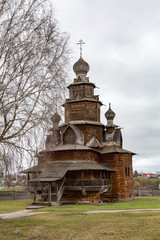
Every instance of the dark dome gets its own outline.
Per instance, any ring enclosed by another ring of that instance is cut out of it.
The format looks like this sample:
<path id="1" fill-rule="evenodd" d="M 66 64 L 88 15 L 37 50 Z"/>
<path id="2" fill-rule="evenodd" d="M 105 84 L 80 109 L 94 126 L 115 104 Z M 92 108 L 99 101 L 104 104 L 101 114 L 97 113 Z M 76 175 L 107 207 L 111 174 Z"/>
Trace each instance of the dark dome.
<path id="1" fill-rule="evenodd" d="M 60 115 L 56 112 L 51 118 L 52 122 L 59 122 L 61 119 Z"/>
<path id="2" fill-rule="evenodd" d="M 73 69 L 76 74 L 81 74 L 79 73 L 86 74 L 87 74 L 89 70 L 89 64 L 88 63 L 84 61 L 82 57 L 80 57 L 78 61 L 73 65 Z"/>
<path id="3" fill-rule="evenodd" d="M 109 108 L 107 112 L 105 114 L 106 119 L 109 120 L 113 120 L 116 114 L 112 111 L 110 104 L 109 103 Z"/>

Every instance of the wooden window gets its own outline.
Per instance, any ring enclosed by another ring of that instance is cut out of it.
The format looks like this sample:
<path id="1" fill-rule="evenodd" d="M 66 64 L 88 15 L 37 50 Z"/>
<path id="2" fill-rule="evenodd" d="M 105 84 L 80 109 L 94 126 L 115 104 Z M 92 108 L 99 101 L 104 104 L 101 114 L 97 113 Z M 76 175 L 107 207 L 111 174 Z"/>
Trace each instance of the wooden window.
<path id="1" fill-rule="evenodd" d="M 130 168 L 129 167 L 125 167 L 125 176 L 128 177 L 130 176 Z"/>
<path id="2" fill-rule="evenodd" d="M 94 129 L 92 129 L 92 136 L 96 136 L 96 130 Z"/>
<path id="3" fill-rule="evenodd" d="M 69 111 L 67 109 L 66 114 L 66 116 L 69 117 Z"/>
<path id="4" fill-rule="evenodd" d="M 125 175 L 127 178 L 127 167 L 125 167 Z"/>
<path id="5" fill-rule="evenodd" d="M 85 86 L 83 86 L 83 97 L 85 97 Z"/>
<path id="6" fill-rule="evenodd" d="M 92 97 L 93 94 L 92 87 L 90 85 L 90 94 Z"/>
<path id="7" fill-rule="evenodd" d="M 130 176 L 130 168 L 128 166 L 128 176 Z"/>
<path id="8" fill-rule="evenodd" d="M 73 86 L 73 97 L 75 97 L 75 88 Z"/>
<path id="9" fill-rule="evenodd" d="M 90 108 L 89 113 L 90 117 L 94 116 L 93 115 L 93 110 L 91 109 Z"/>

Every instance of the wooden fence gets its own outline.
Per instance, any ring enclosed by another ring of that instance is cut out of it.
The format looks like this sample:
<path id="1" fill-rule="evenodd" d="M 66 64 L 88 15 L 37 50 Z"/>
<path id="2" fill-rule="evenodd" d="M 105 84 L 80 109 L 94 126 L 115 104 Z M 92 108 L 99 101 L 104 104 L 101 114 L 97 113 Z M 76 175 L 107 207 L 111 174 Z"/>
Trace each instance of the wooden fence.
<path id="1" fill-rule="evenodd" d="M 29 194 L 27 191 L 0 191 L 0 201 L 11 200 L 20 200 L 29 199 L 33 199 L 33 194 Z M 133 192 L 135 192 L 135 196 L 160 196 L 160 190 L 146 189 L 137 189 Z"/>
<path id="2" fill-rule="evenodd" d="M 20 200 L 29 199 L 33 199 L 33 195 L 28 193 L 27 191 L 0 191 L 0 201 L 11 200 Z"/>
<path id="3" fill-rule="evenodd" d="M 160 190 L 148 189 L 136 189 L 135 192 L 135 196 L 160 196 Z"/>

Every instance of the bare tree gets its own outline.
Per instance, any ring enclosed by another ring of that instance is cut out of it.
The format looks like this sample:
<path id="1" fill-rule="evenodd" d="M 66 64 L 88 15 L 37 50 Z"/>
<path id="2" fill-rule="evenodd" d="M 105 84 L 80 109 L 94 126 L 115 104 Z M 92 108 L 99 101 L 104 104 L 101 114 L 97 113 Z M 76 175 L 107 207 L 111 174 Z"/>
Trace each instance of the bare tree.
<path id="1" fill-rule="evenodd" d="M 51 109 L 55 110 L 55 99 L 61 100 L 64 95 L 66 71 L 65 71 L 69 53 L 68 46 L 68 35 L 60 31 L 49 0 L 1 0 L 0 3 L 0 147 L 1 155 L 6 160 L 6 164 L 13 159 L 13 151 L 22 155 L 24 150 L 34 153 L 36 144 L 31 140 L 33 137 L 38 141 L 40 133 L 36 127 L 41 126 L 41 130 L 44 128 L 46 120 L 50 117 Z"/>

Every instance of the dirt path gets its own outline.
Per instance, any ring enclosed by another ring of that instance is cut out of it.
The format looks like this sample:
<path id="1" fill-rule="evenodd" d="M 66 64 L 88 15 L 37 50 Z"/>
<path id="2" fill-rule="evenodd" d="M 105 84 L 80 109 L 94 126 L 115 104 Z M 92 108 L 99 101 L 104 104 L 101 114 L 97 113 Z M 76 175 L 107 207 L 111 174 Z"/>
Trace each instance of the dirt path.
<path id="1" fill-rule="evenodd" d="M 112 213 L 127 212 L 133 212 L 148 211 L 160 211 L 160 208 L 152 209 L 153 208 L 149 209 L 135 209 L 121 210 L 105 210 L 91 211 L 87 211 L 84 213 Z"/>
<path id="2" fill-rule="evenodd" d="M 0 214 L 0 220 L 9 219 L 19 218 L 24 217 L 35 215 L 46 213 L 48 212 L 36 212 L 32 210 L 20 210 L 22 211 L 18 211 L 9 213 Z"/>
<path id="3" fill-rule="evenodd" d="M 16 212 L 0 214 L 0 220 L 10 219 L 26 217 L 40 214 L 49 213 L 47 212 L 37 212 L 33 210 L 23 210 L 19 211 L 16 211 Z M 91 211 L 87 211 L 83 213 L 113 213 L 128 212 L 132 212 L 149 211 L 160 211 L 160 208 L 156 208 L 158 209 L 136 209 L 120 210 L 105 210 Z"/>

